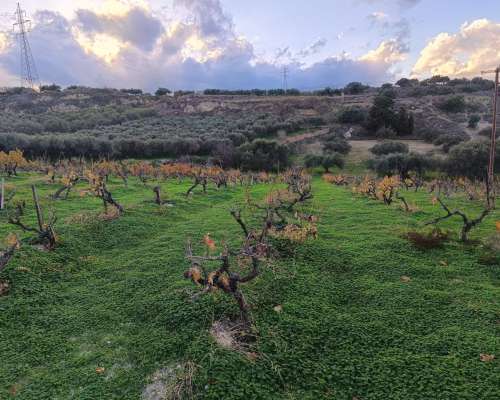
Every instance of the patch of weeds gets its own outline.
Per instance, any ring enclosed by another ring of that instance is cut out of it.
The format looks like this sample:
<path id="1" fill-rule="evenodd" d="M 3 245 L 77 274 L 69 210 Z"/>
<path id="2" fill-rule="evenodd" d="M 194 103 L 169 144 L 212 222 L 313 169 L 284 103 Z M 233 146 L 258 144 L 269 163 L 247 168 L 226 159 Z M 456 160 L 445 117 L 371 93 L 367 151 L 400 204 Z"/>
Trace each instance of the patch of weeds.
<path id="1" fill-rule="evenodd" d="M 246 356 L 249 360 L 253 360 L 257 358 L 257 354 L 252 351 L 252 347 L 257 337 L 249 330 L 247 325 L 243 322 L 234 322 L 227 320 L 223 320 L 214 322 L 210 330 L 210 334 L 216 343 L 221 347 L 225 349 L 237 352 Z"/>
<path id="2" fill-rule="evenodd" d="M 483 245 L 480 253 L 479 262 L 484 265 L 493 266 L 500 266 L 500 232 L 496 232 L 496 233 L 486 239 Z"/>
<path id="3" fill-rule="evenodd" d="M 438 248 L 442 248 L 445 243 L 449 240 L 450 236 L 449 232 L 436 227 L 429 231 L 428 230 L 422 231 L 410 231 L 405 235 L 407 240 L 411 243 L 417 248 L 422 250 L 426 250 Z"/>
<path id="4" fill-rule="evenodd" d="M 144 388 L 141 399 L 145 400 L 186 400 L 194 398 L 192 381 L 197 367 L 190 361 L 185 363 L 174 363 L 155 372 L 149 379 L 149 384 Z"/>

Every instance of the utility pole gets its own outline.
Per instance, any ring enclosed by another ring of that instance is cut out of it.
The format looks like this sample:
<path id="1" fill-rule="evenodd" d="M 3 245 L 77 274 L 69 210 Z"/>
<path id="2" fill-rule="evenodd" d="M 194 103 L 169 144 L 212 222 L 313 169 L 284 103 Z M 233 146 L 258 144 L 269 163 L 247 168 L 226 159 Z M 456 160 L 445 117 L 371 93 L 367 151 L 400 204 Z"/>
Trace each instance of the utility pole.
<path id="1" fill-rule="evenodd" d="M 499 82 L 500 74 L 500 66 L 493 70 L 487 71 L 483 71 L 482 74 L 495 73 L 495 89 L 493 100 L 493 118 L 489 161 L 488 170 L 487 193 L 487 203 L 489 208 L 494 209 L 495 207 L 496 196 L 495 189 L 495 166 L 496 144 L 497 123 L 498 111 Z"/>
<path id="2" fill-rule="evenodd" d="M 288 82 L 289 70 L 287 66 L 285 66 L 283 67 L 282 76 L 282 88 L 285 93 L 286 94 L 288 90 Z"/>
<path id="3" fill-rule="evenodd" d="M 2 210 L 4 209 L 5 201 L 5 182 L 4 178 L 1 179 L 1 183 L 0 206 L 0 210 Z"/>
<path id="4" fill-rule="evenodd" d="M 20 53 L 20 69 L 21 87 L 28 87 L 34 90 L 39 84 L 39 79 L 35 64 L 27 34 L 31 29 L 31 21 L 26 19 L 26 12 L 21 7 L 18 2 L 15 14 L 16 22 L 13 26 L 13 30 L 17 35 L 19 39 Z"/>

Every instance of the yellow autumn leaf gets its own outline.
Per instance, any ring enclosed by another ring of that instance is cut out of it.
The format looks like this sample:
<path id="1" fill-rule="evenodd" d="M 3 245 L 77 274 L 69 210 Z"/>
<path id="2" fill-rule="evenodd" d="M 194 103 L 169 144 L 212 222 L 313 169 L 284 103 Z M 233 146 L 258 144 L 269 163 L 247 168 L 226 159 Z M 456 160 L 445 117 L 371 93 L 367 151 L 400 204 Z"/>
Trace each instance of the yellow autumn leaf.
<path id="1" fill-rule="evenodd" d="M 483 362 L 490 362 L 494 360 L 495 359 L 495 355 L 489 354 L 480 354 L 480 360 Z"/>
<path id="2" fill-rule="evenodd" d="M 207 233 L 204 237 L 203 242 L 204 240 L 205 245 L 212 251 L 216 249 L 216 245 L 214 240 L 210 238 L 210 233 Z"/>
<path id="3" fill-rule="evenodd" d="M 7 246 L 9 247 L 13 247 L 14 246 L 19 249 L 20 245 L 18 238 L 16 234 L 10 233 L 7 237 L 5 241 Z"/>

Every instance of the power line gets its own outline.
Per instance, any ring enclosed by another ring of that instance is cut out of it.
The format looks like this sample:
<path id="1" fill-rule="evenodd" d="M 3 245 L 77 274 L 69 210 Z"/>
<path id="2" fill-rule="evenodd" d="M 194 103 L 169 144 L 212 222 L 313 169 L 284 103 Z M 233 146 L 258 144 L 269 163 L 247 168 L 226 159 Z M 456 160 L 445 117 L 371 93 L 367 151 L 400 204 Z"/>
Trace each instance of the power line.
<path id="1" fill-rule="evenodd" d="M 288 91 L 288 84 L 289 70 L 287 66 L 284 66 L 282 72 L 282 88 L 285 93 Z"/>
<path id="2" fill-rule="evenodd" d="M 494 209 L 495 205 L 495 184 L 494 180 L 495 168 L 496 142 L 498 107 L 499 85 L 500 71 L 500 67 L 498 67 L 494 70 L 490 71 L 483 71 L 482 74 L 495 73 L 495 91 L 493 99 L 493 118 L 490 153 L 488 169 L 487 195 L 488 199 L 488 206 Z"/>
<path id="3" fill-rule="evenodd" d="M 26 12 L 23 10 L 18 2 L 15 17 L 17 22 L 13 24 L 13 28 L 19 39 L 20 51 L 20 71 L 21 87 L 27 87 L 34 89 L 38 86 L 40 86 L 38 74 L 27 35 L 31 28 L 31 21 L 26 18 Z"/>

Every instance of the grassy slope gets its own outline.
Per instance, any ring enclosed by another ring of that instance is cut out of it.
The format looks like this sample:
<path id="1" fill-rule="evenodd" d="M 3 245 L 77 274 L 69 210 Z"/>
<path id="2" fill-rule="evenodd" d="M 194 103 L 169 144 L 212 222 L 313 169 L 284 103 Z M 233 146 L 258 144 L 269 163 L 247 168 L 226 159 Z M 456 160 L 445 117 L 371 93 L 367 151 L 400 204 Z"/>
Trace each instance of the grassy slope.
<path id="1" fill-rule="evenodd" d="M 207 332 L 215 318 L 237 314 L 232 301 L 223 295 L 206 296 L 194 304 L 187 300 L 193 287 L 181 277 L 187 266 L 183 253 L 186 238 L 200 239 L 207 231 L 215 238 L 236 242 L 239 232 L 227 210 L 245 197 L 242 188 L 198 194 L 188 201 L 182 195 L 190 183 L 164 182 L 164 191 L 177 202 L 175 207 L 162 209 L 144 200 L 152 198 L 152 193 L 135 183 L 126 189 L 117 184 L 113 192 L 128 210 L 119 220 L 86 224 L 65 223 L 72 214 L 99 210 L 99 201 L 72 193 L 71 200 L 55 202 L 63 244 L 50 254 L 25 246 L 1 277 L 10 279 L 12 286 L 9 296 L 0 299 L 0 399 L 9 398 L 15 389 L 17 399 L 137 399 L 152 372 L 175 361 L 193 360 L 198 366 L 195 382 L 200 399 L 382 399 L 500 399 L 500 341 L 499 337 L 500 269 L 478 264 L 478 249 L 451 242 L 442 250 L 419 252 L 400 237 L 401 232 L 439 213 L 423 193 L 414 197 L 424 211 L 409 217 L 397 208 L 355 197 L 347 190 L 330 186 L 317 179 L 314 185 L 314 207 L 321 216 L 320 238 L 293 249 L 290 255 L 274 262 L 260 278 L 243 288 L 251 304 L 259 335 L 257 352 L 261 355 L 255 362 L 216 346 Z M 475 239 L 492 233 L 500 215 L 497 211 L 474 234 Z M 27 183 L 41 178 L 23 176 L 9 181 L 22 189 L 18 198 L 29 197 Z M 479 353 L 497 354 L 493 363 L 480 362 Z M 56 188 L 39 183 L 41 195 L 45 198 Z M 10 230 L 2 215 L 0 229 L 2 237 Z M 263 195 L 269 188 L 261 185 L 252 189 L 256 195 Z M 272 310 L 276 304 L 284 305 L 281 315 Z M 409 283 L 400 282 L 403 274 L 412 277 Z M 96 367 L 105 367 L 105 374 L 96 374 Z M 459 227 L 451 221 L 444 226 Z"/>

